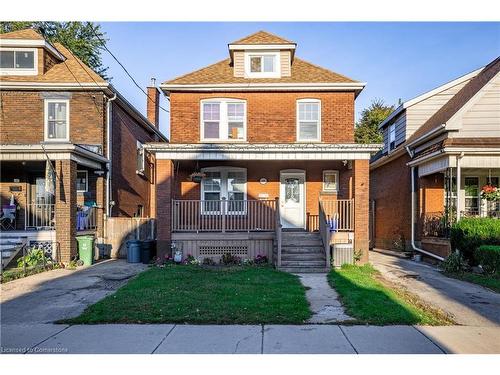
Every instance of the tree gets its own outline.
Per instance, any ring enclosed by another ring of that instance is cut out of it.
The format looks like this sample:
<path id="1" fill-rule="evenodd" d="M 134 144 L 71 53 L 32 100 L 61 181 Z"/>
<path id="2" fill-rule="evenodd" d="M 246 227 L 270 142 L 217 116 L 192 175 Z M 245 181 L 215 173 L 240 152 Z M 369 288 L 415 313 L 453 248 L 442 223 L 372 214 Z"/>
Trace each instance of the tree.
<path id="1" fill-rule="evenodd" d="M 67 48 L 83 62 L 104 78 L 107 79 L 106 72 L 109 67 L 104 67 L 102 62 L 101 53 L 107 40 L 104 33 L 101 29 L 100 25 L 92 22 L 40 22 L 0 22 L 0 34 L 8 32 L 31 28 L 39 32 L 50 42 L 59 42 Z"/>
<path id="2" fill-rule="evenodd" d="M 387 106 L 382 99 L 374 99 L 369 107 L 364 109 L 361 114 L 361 119 L 356 123 L 355 134 L 355 141 L 358 143 L 379 143 L 383 142 L 383 137 L 378 128 L 379 124 L 394 110 L 394 106 Z"/>

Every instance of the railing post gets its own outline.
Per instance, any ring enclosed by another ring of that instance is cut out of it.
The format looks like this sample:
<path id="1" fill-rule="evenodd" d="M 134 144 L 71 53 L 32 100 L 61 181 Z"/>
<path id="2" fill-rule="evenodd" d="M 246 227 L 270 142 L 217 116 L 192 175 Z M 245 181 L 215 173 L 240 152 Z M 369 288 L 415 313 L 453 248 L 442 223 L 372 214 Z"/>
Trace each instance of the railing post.
<path id="1" fill-rule="evenodd" d="M 221 203 L 221 221 L 222 219 L 221 225 L 221 229 L 224 234 L 226 230 L 226 199 L 227 198 L 223 197 Z"/>
<path id="2" fill-rule="evenodd" d="M 277 249 L 277 268 L 281 267 L 282 235 L 281 230 L 280 209 L 279 203 L 279 199 L 277 196 L 275 199 L 275 213 L 276 211 L 275 220 L 275 230 Z"/>

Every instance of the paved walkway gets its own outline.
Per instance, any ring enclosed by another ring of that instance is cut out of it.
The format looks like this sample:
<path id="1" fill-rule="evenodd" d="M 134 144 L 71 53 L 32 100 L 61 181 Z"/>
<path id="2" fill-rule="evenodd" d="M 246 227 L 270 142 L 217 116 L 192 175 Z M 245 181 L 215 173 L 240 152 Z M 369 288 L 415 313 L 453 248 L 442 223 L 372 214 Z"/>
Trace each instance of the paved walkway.
<path id="1" fill-rule="evenodd" d="M 79 316 L 87 306 L 96 302 L 110 294 L 123 285 L 132 277 L 146 268 L 148 266 L 141 264 L 131 264 L 123 260 L 107 260 L 88 267 L 82 267 L 75 270 L 59 269 L 45 272 L 9 282 L 1 285 L 0 308 L 2 325 L 16 323 L 28 324 L 35 323 L 50 323 L 56 320 Z"/>
<path id="2" fill-rule="evenodd" d="M 398 283 L 417 295 L 423 300 L 451 314 L 456 322 L 461 325 L 485 327 L 486 326 L 500 326 L 500 294 L 489 290 L 478 285 L 446 277 L 436 267 L 423 263 L 419 263 L 393 255 L 389 252 L 370 251 L 370 261 L 382 274 L 386 279 Z"/>
<path id="3" fill-rule="evenodd" d="M 231 325 L 217 326 L 160 324 L 156 325 L 116 324 L 103 325 L 73 326 L 47 324 L 19 325 L 2 325 L 1 338 L 2 353 L 138 353 L 142 354 L 153 353 L 173 354 L 178 353 L 201 354 L 259 353 L 270 354 L 353 354 L 384 353 L 417 354 L 468 353 L 500 353 L 500 328 L 488 328 L 453 326 L 437 327 L 391 326 L 382 327 L 370 326 L 314 325 L 291 326 L 287 325 Z"/>
<path id="4" fill-rule="evenodd" d="M 346 314 L 344 309 L 338 298 L 338 293 L 327 283 L 327 275 L 324 273 L 307 273 L 305 274 L 298 274 L 303 285 L 307 288 L 306 297 L 310 305 L 313 315 L 308 321 L 308 323 L 330 323 L 347 321 L 353 319 Z"/>

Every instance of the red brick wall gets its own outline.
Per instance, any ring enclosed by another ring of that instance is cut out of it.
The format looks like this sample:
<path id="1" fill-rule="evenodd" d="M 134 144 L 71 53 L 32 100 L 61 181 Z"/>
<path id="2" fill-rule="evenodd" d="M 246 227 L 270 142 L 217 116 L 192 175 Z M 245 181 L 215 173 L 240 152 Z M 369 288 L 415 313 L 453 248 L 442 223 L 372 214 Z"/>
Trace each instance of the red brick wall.
<path id="1" fill-rule="evenodd" d="M 369 193 L 369 187 L 370 183 L 369 178 L 369 160 L 354 160 L 353 163 L 354 176 L 353 181 L 353 189 L 355 209 L 354 220 L 355 231 L 354 238 L 354 250 L 361 253 L 360 263 L 364 263 L 368 262 L 369 241 L 368 225 Z"/>
<path id="2" fill-rule="evenodd" d="M 30 91 L 14 91 L 2 90 L 0 94 L 1 102 L 1 130 L 0 140 L 1 144 L 37 144 L 44 140 L 44 100 L 40 92 Z M 104 145 L 104 135 L 105 107 L 103 94 L 98 92 L 90 92 L 86 93 L 72 92 L 70 102 L 70 142 L 75 143 L 97 144 Z"/>
<path id="3" fill-rule="evenodd" d="M 296 100 L 306 98 L 321 99 L 321 128 L 322 142 L 333 143 L 353 143 L 354 115 L 354 93 L 350 92 L 319 93 L 315 92 L 306 93 L 288 92 L 260 92 L 258 93 L 170 93 L 171 109 L 171 143 L 200 143 L 200 100 L 210 98 L 232 98 L 243 99 L 247 101 L 247 141 L 258 143 L 291 143 L 296 142 Z"/>
<path id="4" fill-rule="evenodd" d="M 112 209 L 112 216 L 127 216 L 132 217 L 137 211 L 139 205 L 144 206 L 144 216 L 150 216 L 149 212 L 152 183 L 151 176 L 143 176 L 136 173 L 136 159 L 137 141 L 144 143 L 154 141 L 155 138 L 141 126 L 118 105 L 113 105 L 112 118 L 113 116 L 112 143 L 113 170 L 112 177 L 112 198 L 115 202 L 115 206 Z"/>
<path id="5" fill-rule="evenodd" d="M 409 157 L 406 153 L 398 158 L 384 165 L 370 171 L 370 199 L 375 201 L 375 247 L 390 249 L 394 247 L 393 243 L 403 235 L 408 245 L 411 237 L 411 225 L 410 221 L 411 217 L 411 177 L 410 168 L 405 164 L 409 161 Z"/>
<path id="6" fill-rule="evenodd" d="M 169 160 L 156 160 L 156 193 L 157 203 L 156 207 L 157 227 L 157 248 L 159 254 L 165 254 L 169 252 L 169 242 L 171 239 L 171 199 L 173 198 L 172 189 L 174 172 L 173 169 L 174 168 L 173 163 Z"/>
<path id="7" fill-rule="evenodd" d="M 56 180 L 55 214 L 56 238 L 59 248 L 59 260 L 67 264 L 77 254 L 76 235 L 76 175 L 77 167 L 76 162 L 65 160 L 55 162 L 55 169 L 58 176 Z"/>

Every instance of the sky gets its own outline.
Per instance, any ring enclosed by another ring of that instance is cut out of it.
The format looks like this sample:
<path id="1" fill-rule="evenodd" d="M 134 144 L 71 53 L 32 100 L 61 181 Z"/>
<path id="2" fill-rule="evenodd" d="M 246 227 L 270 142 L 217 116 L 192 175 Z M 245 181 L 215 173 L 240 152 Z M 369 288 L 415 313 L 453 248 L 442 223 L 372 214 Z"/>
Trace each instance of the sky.
<path id="1" fill-rule="evenodd" d="M 108 47 L 142 87 L 148 86 L 153 76 L 160 83 L 219 61 L 228 57 L 227 44 L 259 30 L 266 30 L 297 43 L 296 56 L 308 61 L 367 84 L 356 100 L 356 118 L 376 98 L 381 99 L 387 104 L 397 105 L 399 99 L 405 101 L 481 67 L 500 55 L 500 23 L 459 23 L 453 22 L 431 23 L 335 22 L 327 23 L 313 22 L 237 23 L 207 22 L 190 23 L 168 22 L 155 23 L 121 22 L 100 23 L 108 38 Z M 108 74 L 112 79 L 112 83 L 135 107 L 145 114 L 146 98 L 108 53 L 104 51 L 102 57 L 105 66 L 109 66 Z M 160 110 L 160 131 L 169 136 L 169 113 Z M 160 103 L 165 109 L 169 109 L 168 101 L 163 96 Z"/>

